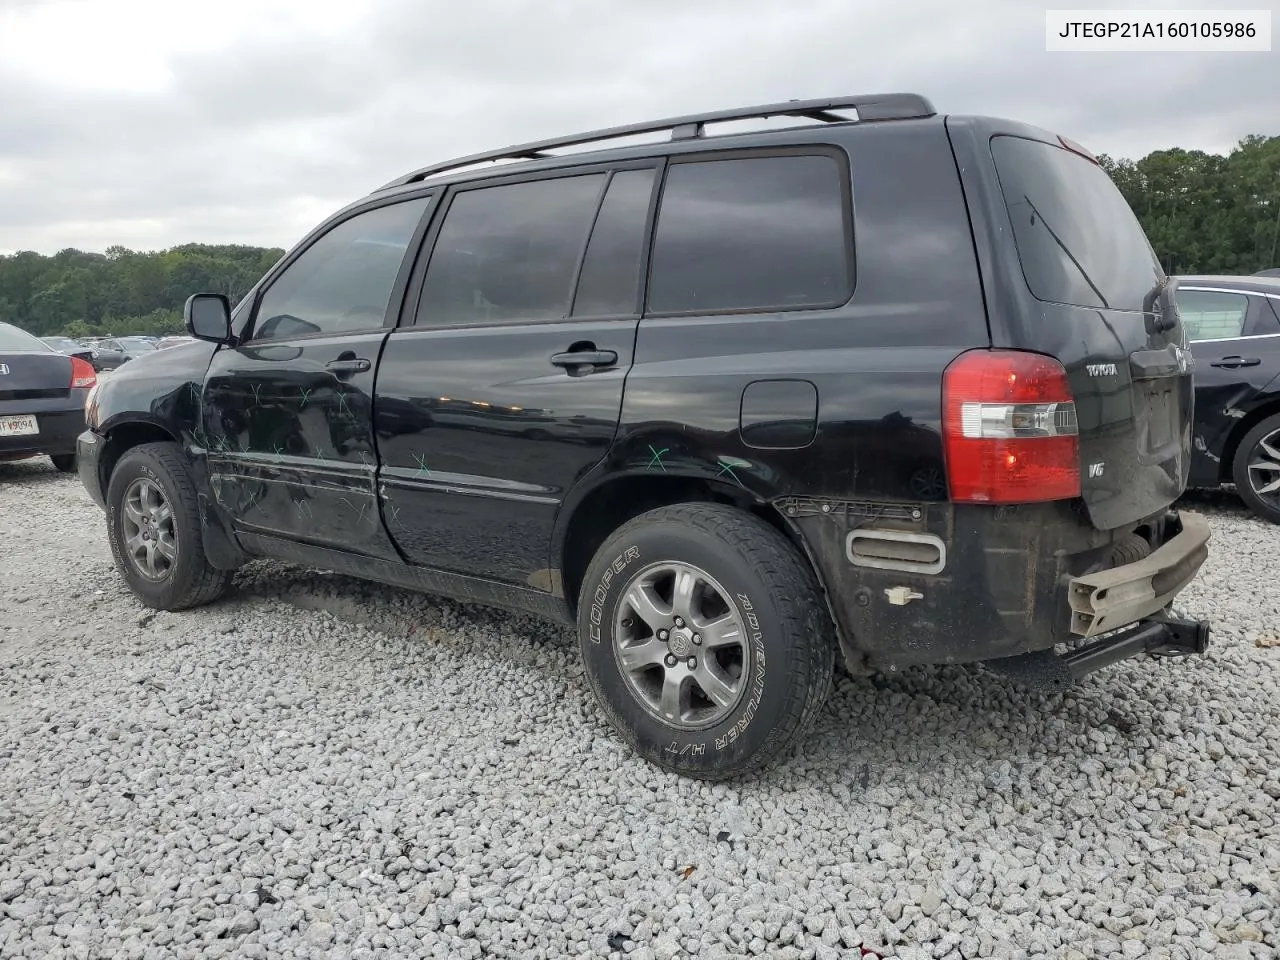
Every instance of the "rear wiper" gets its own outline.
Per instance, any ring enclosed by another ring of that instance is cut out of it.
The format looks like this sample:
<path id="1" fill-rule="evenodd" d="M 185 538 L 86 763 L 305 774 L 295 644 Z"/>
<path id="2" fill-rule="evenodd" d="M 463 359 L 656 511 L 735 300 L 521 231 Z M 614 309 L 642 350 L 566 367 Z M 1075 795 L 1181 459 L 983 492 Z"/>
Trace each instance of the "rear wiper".
<path id="1" fill-rule="evenodd" d="M 1024 198 L 1029 206 L 1051 237 L 1073 264 L 1101 302 L 1104 309 L 1109 307 L 1108 301 L 1077 259 L 1053 230 L 1028 196 L 1024 193 Z"/>

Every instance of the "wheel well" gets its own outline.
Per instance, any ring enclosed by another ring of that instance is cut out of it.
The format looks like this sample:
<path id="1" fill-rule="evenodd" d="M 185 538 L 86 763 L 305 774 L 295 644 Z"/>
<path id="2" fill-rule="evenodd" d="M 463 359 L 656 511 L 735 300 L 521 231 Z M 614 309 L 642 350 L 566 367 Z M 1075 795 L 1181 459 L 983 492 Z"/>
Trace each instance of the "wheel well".
<path id="1" fill-rule="evenodd" d="M 561 571 L 565 597 L 572 612 L 576 615 L 578 594 L 588 566 L 602 543 L 618 528 L 631 519 L 653 509 L 683 502 L 706 502 L 732 505 L 758 516 L 777 529 L 800 549 L 795 533 L 770 504 L 760 501 L 740 490 L 696 478 L 639 476 L 618 478 L 595 489 L 577 506 L 568 524 L 561 553 Z"/>
<path id="2" fill-rule="evenodd" d="M 1245 435 L 1259 423 L 1271 416 L 1280 414 L 1280 397 L 1276 397 L 1252 411 L 1238 422 L 1232 430 L 1224 445 L 1220 463 L 1220 482 L 1230 483 L 1234 482 L 1233 467 L 1237 450 Z"/>
<path id="3" fill-rule="evenodd" d="M 105 493 L 116 464 L 128 450 L 140 445 L 153 442 L 176 442 L 176 438 L 163 428 L 151 423 L 137 422 L 131 422 L 117 425 L 106 433 L 106 443 L 99 462 L 99 481 L 103 492 Z"/>

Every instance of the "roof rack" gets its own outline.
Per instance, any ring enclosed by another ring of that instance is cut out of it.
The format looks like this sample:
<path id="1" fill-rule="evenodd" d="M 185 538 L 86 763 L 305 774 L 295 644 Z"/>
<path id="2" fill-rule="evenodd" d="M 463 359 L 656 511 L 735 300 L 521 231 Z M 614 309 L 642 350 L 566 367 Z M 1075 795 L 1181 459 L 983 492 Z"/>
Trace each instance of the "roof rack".
<path id="1" fill-rule="evenodd" d="M 465 167 L 503 160 L 540 159 L 555 156 L 549 150 L 669 130 L 673 141 L 704 137 L 705 124 L 782 116 L 788 116 L 824 122 L 851 122 L 849 118 L 831 111 L 856 109 L 858 122 L 926 118 L 936 114 L 935 108 L 924 96 L 908 93 L 891 93 L 822 99 L 800 100 L 697 114 L 614 127 L 563 137 L 548 139 L 476 154 L 421 168 L 379 187 L 379 191 L 412 183 Z"/>

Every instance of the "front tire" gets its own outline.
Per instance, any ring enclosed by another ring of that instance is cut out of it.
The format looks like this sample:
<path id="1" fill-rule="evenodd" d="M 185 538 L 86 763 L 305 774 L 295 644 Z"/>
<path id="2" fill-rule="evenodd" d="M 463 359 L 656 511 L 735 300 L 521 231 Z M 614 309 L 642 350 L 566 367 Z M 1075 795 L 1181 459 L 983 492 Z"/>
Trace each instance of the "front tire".
<path id="1" fill-rule="evenodd" d="M 59 455 L 51 455 L 50 458 L 55 468 L 59 471 L 65 473 L 71 473 L 77 471 L 77 460 L 75 454 L 63 454 Z"/>
<path id="2" fill-rule="evenodd" d="M 209 564 L 204 551 L 196 488 L 186 459 L 177 443 L 149 443 L 133 448 L 122 456 L 111 475 L 107 495 L 108 538 L 116 565 L 132 591 L 151 609 L 179 610 L 207 604 L 222 594 L 230 582 L 231 573 L 217 570 Z"/>
<path id="3" fill-rule="evenodd" d="M 1280 413 L 1267 418 L 1254 426 L 1241 441 L 1236 451 L 1233 463 L 1233 478 L 1240 496 L 1255 515 L 1270 522 L 1280 524 Z"/>
<path id="4" fill-rule="evenodd" d="M 692 503 L 654 509 L 622 525 L 600 548 L 587 571 L 578 605 L 580 644 L 587 676 L 609 722 L 637 753 L 667 770 L 711 781 L 737 776 L 764 766 L 794 746 L 808 733 L 831 689 L 834 663 L 834 629 L 813 570 L 785 537 L 762 520 L 740 510 L 718 504 Z"/>

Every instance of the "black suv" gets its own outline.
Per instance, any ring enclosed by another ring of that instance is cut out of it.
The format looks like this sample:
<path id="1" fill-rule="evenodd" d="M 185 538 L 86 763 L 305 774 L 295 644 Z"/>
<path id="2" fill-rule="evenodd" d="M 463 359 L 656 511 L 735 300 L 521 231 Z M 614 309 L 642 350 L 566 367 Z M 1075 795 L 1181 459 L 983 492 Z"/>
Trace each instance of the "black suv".
<path id="1" fill-rule="evenodd" d="M 246 558 L 272 557 L 577 623 L 586 672 L 613 727 L 643 755 L 672 770 L 712 779 L 759 766 L 803 737 L 830 691 L 836 650 L 853 673 L 978 660 L 1053 685 L 1129 655 L 1204 652 L 1208 625 L 1169 617 L 1169 604 L 1204 562 L 1209 529 L 1200 517 L 1170 509 L 1186 485 L 1191 450 L 1192 372 L 1170 282 L 1118 191 L 1087 151 L 1060 137 L 1016 122 L 938 114 L 922 96 L 896 94 L 786 103 L 650 122 L 494 151 L 411 172 L 334 215 L 281 260 L 233 311 L 221 295 L 193 295 L 185 311 L 194 343 L 135 360 L 94 392 L 79 449 L 83 483 L 104 508 L 117 567 L 145 604 L 172 610 L 212 601 Z M 714 134 L 717 122 L 792 117 L 787 128 Z M 583 152 L 564 149 L 656 132 L 668 139 Z"/>

